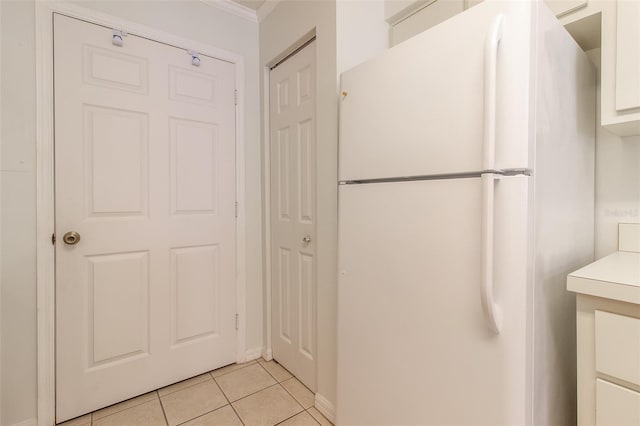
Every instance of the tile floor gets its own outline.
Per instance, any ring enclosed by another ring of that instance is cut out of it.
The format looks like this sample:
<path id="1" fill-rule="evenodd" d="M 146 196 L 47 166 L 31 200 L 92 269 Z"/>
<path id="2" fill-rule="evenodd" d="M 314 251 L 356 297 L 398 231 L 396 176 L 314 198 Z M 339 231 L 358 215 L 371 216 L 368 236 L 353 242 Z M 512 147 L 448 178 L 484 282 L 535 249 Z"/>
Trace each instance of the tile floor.
<path id="1" fill-rule="evenodd" d="M 274 361 L 267 362 L 261 359 L 243 364 L 236 364 L 221 368 L 111 406 L 63 423 L 64 426 L 128 426 L 149 425 L 174 426 L 178 425 L 199 426 L 270 426 L 274 425 L 293 426 L 326 426 L 331 424 L 314 406 L 314 394 L 280 365 Z"/>

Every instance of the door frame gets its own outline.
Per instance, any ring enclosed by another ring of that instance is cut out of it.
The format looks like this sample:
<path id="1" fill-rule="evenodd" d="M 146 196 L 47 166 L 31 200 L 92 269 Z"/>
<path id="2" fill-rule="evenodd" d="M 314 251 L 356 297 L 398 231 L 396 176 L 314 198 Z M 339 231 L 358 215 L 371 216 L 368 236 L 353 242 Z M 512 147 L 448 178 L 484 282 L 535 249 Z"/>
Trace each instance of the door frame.
<path id="1" fill-rule="evenodd" d="M 263 155 L 264 197 L 263 201 L 264 219 L 264 245 L 265 261 L 264 265 L 265 299 L 264 307 L 265 339 L 265 346 L 262 353 L 263 358 L 268 361 L 273 360 L 272 337 L 272 270 L 271 266 L 272 258 L 271 242 L 272 238 L 271 225 L 271 157 L 270 153 L 271 143 L 270 108 L 270 70 L 316 39 L 316 27 L 304 35 L 279 54 L 267 62 L 263 68 L 263 115 L 264 119 L 263 128 L 263 138 L 264 142 Z M 317 324 L 316 326 L 316 349 L 317 347 Z M 317 99 L 316 101 L 316 116 L 317 114 Z M 317 359 L 316 361 L 316 376 L 317 374 Z M 316 313 L 317 311 L 317 299 L 316 301 Z M 318 183 L 316 178 L 316 188 Z"/>
<path id="2" fill-rule="evenodd" d="M 245 148 L 245 125 L 244 96 L 245 82 L 244 59 L 241 55 L 204 43 L 198 42 L 84 7 L 62 2 L 36 2 L 36 157 L 37 213 L 36 250 L 37 266 L 37 421 L 38 425 L 46 426 L 55 425 L 55 248 L 51 241 L 55 229 L 54 190 L 55 179 L 54 158 L 53 35 L 53 14 L 57 13 L 107 27 L 123 29 L 130 33 L 176 47 L 196 51 L 202 54 L 235 64 L 235 82 L 237 93 L 235 128 L 236 134 L 236 199 L 238 203 L 236 226 L 236 311 L 239 315 L 236 349 L 238 363 L 246 361 L 246 264 L 245 174 L 244 152 Z"/>

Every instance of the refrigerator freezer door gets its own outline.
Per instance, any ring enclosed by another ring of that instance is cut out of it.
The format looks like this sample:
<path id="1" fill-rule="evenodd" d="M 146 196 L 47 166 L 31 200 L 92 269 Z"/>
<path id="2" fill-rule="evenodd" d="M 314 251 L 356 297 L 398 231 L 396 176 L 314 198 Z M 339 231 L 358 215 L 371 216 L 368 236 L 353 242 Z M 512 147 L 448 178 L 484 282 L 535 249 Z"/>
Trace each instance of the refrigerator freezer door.
<path id="1" fill-rule="evenodd" d="M 503 320 L 501 334 L 495 334 L 488 325 L 481 305 L 481 180 L 477 178 L 355 185 L 341 185 L 340 190 L 338 328 L 338 385 L 337 422 L 346 425 L 489 425 L 526 424 L 528 370 L 527 343 L 528 288 L 527 253 L 528 193 L 530 178 L 519 176 L 499 179 L 495 184 L 494 271 L 494 297 L 501 310 Z"/>
<path id="2" fill-rule="evenodd" d="M 341 86 L 343 92 L 340 115 L 340 181 L 467 172 L 483 170 L 483 123 L 486 111 L 485 98 L 490 88 L 485 78 L 485 62 L 490 59 L 485 45 L 496 17 L 504 15 L 502 38 L 498 46 L 497 71 L 495 76 L 497 133 L 496 154 L 496 168 L 528 168 L 529 164 L 530 69 L 533 65 L 530 43 L 534 2 L 487 1 L 385 52 L 379 56 L 342 74 Z"/>

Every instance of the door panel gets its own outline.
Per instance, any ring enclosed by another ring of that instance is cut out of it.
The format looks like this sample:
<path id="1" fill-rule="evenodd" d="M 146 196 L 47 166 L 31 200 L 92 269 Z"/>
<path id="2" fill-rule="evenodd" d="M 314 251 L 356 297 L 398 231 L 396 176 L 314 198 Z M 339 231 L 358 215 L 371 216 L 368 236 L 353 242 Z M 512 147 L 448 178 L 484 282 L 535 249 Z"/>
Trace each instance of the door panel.
<path id="1" fill-rule="evenodd" d="M 315 43 L 311 43 L 271 71 L 270 78 L 271 174 L 270 178 L 271 186 L 272 320 L 272 346 L 274 358 L 288 369 L 310 389 L 315 390 L 316 382 L 316 235 L 315 210 L 316 206 L 315 85 Z M 310 240 L 305 242 L 307 236 Z"/>
<path id="2" fill-rule="evenodd" d="M 91 326 L 89 347 L 90 353 L 88 368 L 100 366 L 116 361 L 149 353 L 149 252 L 139 252 L 107 255 L 87 256 L 89 271 L 89 325 Z"/>
<path id="3" fill-rule="evenodd" d="M 494 295 L 503 313 L 504 325 L 500 336 L 491 332 L 483 313 L 480 294 L 481 259 L 481 184 L 479 178 L 340 186 L 338 319 L 338 389 L 337 418 L 344 424 L 388 425 L 499 424 L 525 424 L 526 359 L 527 223 L 528 178 L 503 178 L 496 185 Z"/>
<path id="4" fill-rule="evenodd" d="M 56 264 L 56 360 L 57 422 L 62 421 L 236 361 L 235 110 L 234 100 L 235 76 L 234 64 L 203 56 L 200 67 L 191 66 L 191 56 L 185 51 L 129 34 L 121 48 L 111 44 L 113 30 L 56 14 L 54 22 L 55 76 Z M 82 237 L 76 245 L 66 245 L 61 238 L 68 231 L 77 231 Z"/>
<path id="5" fill-rule="evenodd" d="M 171 152 L 173 160 L 171 164 L 172 200 L 172 211 L 173 215 L 190 214 L 216 214 L 217 182 L 217 154 L 216 150 L 217 140 L 217 126 L 212 123 L 205 123 L 173 118 L 169 118 L 170 124 Z"/>
<path id="6" fill-rule="evenodd" d="M 83 166 L 87 174 L 87 190 L 86 199 L 89 203 L 89 215 L 94 216 L 116 216 L 147 215 L 148 209 L 149 186 L 148 181 L 148 114 L 127 110 L 84 105 L 84 113 L 85 141 L 84 146 L 86 153 Z M 119 170 L 120 179 L 113 179 L 113 170 Z"/>
<path id="7" fill-rule="evenodd" d="M 219 250 L 218 245 L 171 249 L 172 286 L 173 314 L 174 345 L 185 343 L 196 339 L 215 335 L 219 333 L 220 297 L 220 273 Z"/>

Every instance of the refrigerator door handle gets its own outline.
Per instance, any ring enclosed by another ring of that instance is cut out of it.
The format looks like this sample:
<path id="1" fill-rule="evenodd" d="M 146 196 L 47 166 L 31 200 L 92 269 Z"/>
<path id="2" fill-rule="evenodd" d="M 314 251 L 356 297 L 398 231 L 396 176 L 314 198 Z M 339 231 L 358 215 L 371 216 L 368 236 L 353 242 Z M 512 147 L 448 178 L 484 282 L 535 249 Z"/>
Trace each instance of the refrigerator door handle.
<path id="1" fill-rule="evenodd" d="M 497 58 L 499 45 L 502 38 L 504 16 L 501 14 L 494 18 L 487 37 L 485 47 L 484 93 L 484 118 L 483 141 L 483 170 L 491 170 L 495 168 L 495 151 L 496 129 L 496 110 L 497 76 Z"/>
<path id="2" fill-rule="evenodd" d="M 482 224 L 481 237 L 482 241 L 481 292 L 481 299 L 483 310 L 489 326 L 492 331 L 499 335 L 501 328 L 501 311 L 494 301 L 493 288 L 494 238 L 494 202 L 495 180 L 500 178 L 497 174 L 490 172 L 481 174 L 482 194 Z M 484 99 L 483 168 L 488 171 L 495 169 L 496 112 L 497 70 L 497 58 L 499 45 L 502 38 L 504 15 L 499 15 L 495 17 L 486 40 L 485 50 Z"/>
<path id="3" fill-rule="evenodd" d="M 481 300 L 484 313 L 489 326 L 494 333 L 499 334 L 501 329 L 501 310 L 494 300 L 493 289 L 494 239 L 494 200 L 495 182 L 501 176 L 493 173 L 485 173 L 481 175 L 482 195 L 482 219 L 481 238 L 482 244 L 481 267 Z"/>

